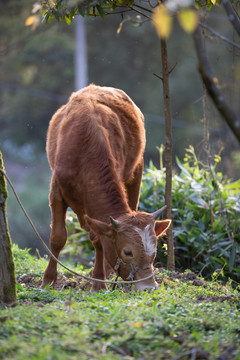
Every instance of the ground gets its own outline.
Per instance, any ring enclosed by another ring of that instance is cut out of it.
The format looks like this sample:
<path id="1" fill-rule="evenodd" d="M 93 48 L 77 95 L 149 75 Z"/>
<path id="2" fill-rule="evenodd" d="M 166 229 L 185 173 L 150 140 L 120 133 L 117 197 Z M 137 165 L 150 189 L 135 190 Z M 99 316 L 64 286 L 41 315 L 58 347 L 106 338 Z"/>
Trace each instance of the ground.
<path id="1" fill-rule="evenodd" d="M 190 271 L 182 273 L 159 269 L 155 277 L 159 285 L 159 290 L 141 293 L 133 291 L 129 285 L 118 285 L 117 289 L 95 293 L 89 292 L 91 284 L 60 269 L 59 278 L 54 289 L 49 288 L 42 290 L 39 287 L 47 260 L 33 258 L 26 250 L 14 249 L 18 282 L 17 286 L 18 298 L 18 305 L 12 308 L 8 308 L 0 310 L 0 359 L 9 360 L 76 360 L 118 360 L 122 359 L 127 360 L 202 360 L 240 360 L 240 307 L 239 286 L 230 282 L 224 285 L 217 280 L 207 281 Z"/>
<path id="2" fill-rule="evenodd" d="M 163 281 L 166 285 L 170 282 L 190 282 L 194 286 L 200 287 L 207 288 L 208 282 L 202 279 L 198 278 L 196 274 L 192 272 L 181 273 L 179 272 L 170 272 L 167 276 L 161 277 L 160 276 L 156 277 L 156 281 L 160 286 Z M 59 291 L 70 288 L 78 290 L 86 290 L 90 291 L 91 283 L 84 280 L 83 282 L 81 278 L 71 274 L 59 274 L 58 279 L 54 287 L 54 289 Z M 18 279 L 19 283 L 25 287 L 30 289 L 39 288 L 41 284 L 41 281 L 38 276 L 25 274 Z M 230 295 L 200 295 L 197 297 L 197 301 L 205 301 L 214 302 L 219 301 L 221 302 L 226 301 L 230 302 L 234 300 L 234 297 Z M 124 292 L 131 292 L 131 286 L 124 286 Z M 159 269 L 160 271 L 164 271 L 164 269 Z"/>

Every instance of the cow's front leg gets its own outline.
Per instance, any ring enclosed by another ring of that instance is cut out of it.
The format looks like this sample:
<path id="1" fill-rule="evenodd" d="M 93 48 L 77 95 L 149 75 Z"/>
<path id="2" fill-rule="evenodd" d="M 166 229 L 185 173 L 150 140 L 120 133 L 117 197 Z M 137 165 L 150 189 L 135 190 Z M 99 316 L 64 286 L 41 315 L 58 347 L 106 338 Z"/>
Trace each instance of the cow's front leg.
<path id="1" fill-rule="evenodd" d="M 95 261 L 94 268 L 92 273 L 92 277 L 95 278 L 100 279 L 105 281 L 106 277 L 104 266 L 104 262 L 103 249 L 100 240 L 96 237 L 95 237 L 90 234 L 90 239 L 94 246 L 95 250 Z M 93 281 L 91 290 L 93 291 L 97 291 L 102 290 L 102 289 L 107 290 L 107 288 L 106 283 L 101 282 Z"/>
<path id="2" fill-rule="evenodd" d="M 52 179 L 50 193 L 49 197 L 52 217 L 52 225 L 51 223 L 52 228 L 50 238 L 50 248 L 54 256 L 58 259 L 60 252 L 63 248 L 67 240 L 66 219 L 66 215 L 67 205 L 63 199 L 60 192 L 56 181 L 53 176 Z M 49 263 L 44 273 L 43 282 L 42 280 L 41 288 L 44 288 L 45 286 L 56 282 L 57 278 L 57 263 L 50 255 Z"/>

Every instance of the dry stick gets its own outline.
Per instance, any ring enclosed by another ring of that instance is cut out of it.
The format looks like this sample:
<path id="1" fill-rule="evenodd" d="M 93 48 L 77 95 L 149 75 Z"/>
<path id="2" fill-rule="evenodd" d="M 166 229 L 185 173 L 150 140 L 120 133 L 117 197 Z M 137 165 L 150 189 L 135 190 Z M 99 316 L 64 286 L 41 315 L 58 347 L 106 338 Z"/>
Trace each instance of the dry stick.
<path id="1" fill-rule="evenodd" d="M 8 182 L 15 196 L 17 201 L 23 212 L 28 221 L 36 235 L 46 250 L 53 259 L 60 265 L 68 271 L 72 273 L 77 276 L 89 281 L 93 281 L 112 284 L 128 284 L 141 282 L 151 278 L 156 274 L 158 270 L 156 270 L 150 275 L 144 278 L 138 280 L 124 281 L 119 281 L 103 280 L 86 276 L 76 272 L 69 268 L 60 261 L 58 260 L 45 243 L 43 239 L 41 237 L 22 204 L 18 196 L 12 183 L 6 173 L 1 169 L 0 168 L 0 172 L 4 175 Z"/>

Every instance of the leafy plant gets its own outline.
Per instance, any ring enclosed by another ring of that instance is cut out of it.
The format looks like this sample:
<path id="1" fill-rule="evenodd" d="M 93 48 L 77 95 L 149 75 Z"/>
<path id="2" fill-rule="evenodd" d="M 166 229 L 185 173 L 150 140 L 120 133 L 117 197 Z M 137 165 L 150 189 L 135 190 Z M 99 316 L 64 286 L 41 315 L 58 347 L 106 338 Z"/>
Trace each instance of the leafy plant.
<path id="1" fill-rule="evenodd" d="M 68 240 L 67 245 L 62 252 L 63 254 L 67 254 L 70 259 L 77 259 L 81 261 L 86 265 L 92 266 L 94 257 L 94 248 L 91 242 L 89 241 L 87 232 L 81 228 L 76 215 L 70 208 L 67 213 L 67 218 Z"/>
<path id="2" fill-rule="evenodd" d="M 13 249 L 14 261 L 15 265 L 16 277 L 18 278 L 24 275 L 25 274 L 31 274 L 37 276 L 42 276 L 43 273 L 48 263 L 47 258 L 39 257 L 38 262 L 33 256 L 29 254 L 30 249 L 20 249 L 17 244 L 13 244 Z"/>
<path id="3" fill-rule="evenodd" d="M 177 163 L 181 173 L 173 175 L 172 193 L 173 215 L 173 227 L 175 240 L 176 262 L 177 267 L 183 269 L 190 268 L 208 277 L 215 271 L 220 271 L 223 267 L 223 272 L 224 276 L 229 276 L 236 280 L 240 278 L 240 180 L 233 182 L 224 178 L 223 174 L 217 171 L 217 167 L 222 159 L 217 154 L 213 159 L 212 164 L 206 165 L 202 163 L 198 160 L 192 145 L 187 151 L 182 163 L 178 158 Z M 139 208 L 150 212 L 161 206 L 164 202 L 164 194 L 165 174 L 164 169 L 158 170 L 151 162 L 149 168 L 143 176 L 142 189 Z M 160 257 L 159 260 L 164 262 L 164 258 Z"/>

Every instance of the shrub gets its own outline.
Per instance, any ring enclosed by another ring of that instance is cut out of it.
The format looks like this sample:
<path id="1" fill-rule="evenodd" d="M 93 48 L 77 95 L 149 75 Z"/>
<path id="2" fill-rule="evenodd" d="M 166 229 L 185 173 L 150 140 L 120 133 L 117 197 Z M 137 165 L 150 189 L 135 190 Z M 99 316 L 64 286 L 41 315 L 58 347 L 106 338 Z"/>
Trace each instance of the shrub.
<path id="1" fill-rule="evenodd" d="M 213 163 L 206 166 L 200 162 L 197 158 L 193 147 L 190 147 L 186 153 L 183 163 L 177 158 L 177 164 L 180 170 L 180 174 L 174 174 L 172 185 L 173 228 L 175 244 L 176 267 L 182 269 L 190 268 L 192 271 L 196 271 L 208 278 L 213 272 L 223 270 L 222 273 L 226 277 L 230 277 L 236 280 L 240 278 L 240 180 L 233 182 L 224 178 L 222 173 L 217 171 L 216 169 L 221 159 L 217 154 L 214 158 Z M 158 170 L 150 163 L 149 169 L 145 173 L 143 177 L 141 195 L 139 209 L 151 212 L 164 204 L 165 169 Z M 163 256 L 159 257 L 160 262 L 164 262 Z"/>

